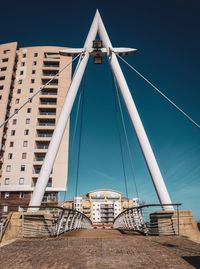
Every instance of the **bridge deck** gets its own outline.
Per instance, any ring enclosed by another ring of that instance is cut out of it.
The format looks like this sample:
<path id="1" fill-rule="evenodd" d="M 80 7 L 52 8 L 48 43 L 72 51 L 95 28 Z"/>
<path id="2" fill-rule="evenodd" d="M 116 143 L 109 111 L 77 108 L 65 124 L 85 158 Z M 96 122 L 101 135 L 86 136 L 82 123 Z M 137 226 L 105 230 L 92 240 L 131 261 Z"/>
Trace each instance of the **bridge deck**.
<path id="1" fill-rule="evenodd" d="M 16 269 L 39 268 L 43 269 L 47 268 L 72 269 L 113 269 L 120 268 L 124 269 L 129 268 L 140 269 L 144 268 L 153 269 L 163 268 L 176 269 L 200 268 L 200 244 L 195 243 L 186 239 L 177 237 L 146 237 L 138 235 L 126 235 L 114 230 L 83 230 L 81 231 L 73 231 L 57 238 L 41 239 L 33 239 L 19 240 L 7 245 L 1 247 L 0 252 L 0 268 L 5 269 L 11 268 Z"/>

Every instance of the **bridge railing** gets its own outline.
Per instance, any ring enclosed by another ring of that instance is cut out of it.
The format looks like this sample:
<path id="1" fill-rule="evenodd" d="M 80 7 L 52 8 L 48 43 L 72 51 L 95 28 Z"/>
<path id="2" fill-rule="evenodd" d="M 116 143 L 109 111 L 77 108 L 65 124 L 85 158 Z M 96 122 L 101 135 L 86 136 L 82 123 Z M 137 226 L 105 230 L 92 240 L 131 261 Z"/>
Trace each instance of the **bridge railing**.
<path id="1" fill-rule="evenodd" d="M 92 223 L 90 219 L 86 216 L 80 212 L 72 209 L 68 209 L 61 207 L 42 207 L 44 206 L 38 207 L 32 207 L 22 208 L 21 212 L 22 214 L 22 229 L 23 237 L 42 237 L 57 236 L 67 231 L 78 229 L 83 229 L 87 228 L 87 229 L 92 227 Z M 36 208 L 38 209 L 36 212 Z"/>
<path id="2" fill-rule="evenodd" d="M 175 204 L 148 204 L 132 207 L 125 210 L 115 218 L 113 226 L 115 229 L 139 232 L 146 235 L 179 235 L 179 207 L 181 206 L 180 202 Z M 175 207 L 175 210 L 163 210 L 164 206 L 166 209 L 166 206 L 170 206 Z"/>

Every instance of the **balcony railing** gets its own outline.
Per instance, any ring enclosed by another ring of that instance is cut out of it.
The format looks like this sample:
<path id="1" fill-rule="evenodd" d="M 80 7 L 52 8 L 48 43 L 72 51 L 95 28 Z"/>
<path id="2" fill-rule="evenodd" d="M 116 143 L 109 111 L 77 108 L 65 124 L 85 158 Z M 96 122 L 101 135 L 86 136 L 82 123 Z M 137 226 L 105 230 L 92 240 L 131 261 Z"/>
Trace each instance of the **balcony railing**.
<path id="1" fill-rule="evenodd" d="M 40 104 L 43 105 L 55 105 L 58 103 L 55 101 L 42 101 L 41 99 Z"/>
<path id="2" fill-rule="evenodd" d="M 58 79 L 54 79 L 50 82 L 49 83 L 49 79 L 42 79 L 42 85 L 44 85 L 48 83 L 48 85 L 52 85 L 57 86 L 58 84 Z"/>
<path id="3" fill-rule="evenodd" d="M 106 205 L 101 205 L 101 208 L 103 209 L 106 208 L 104 209 L 110 208 L 114 208 L 114 205 L 108 204 Z"/>
<path id="4" fill-rule="evenodd" d="M 56 115 L 56 112 L 54 112 L 42 111 L 41 113 L 40 111 L 38 115 Z"/>
<path id="5" fill-rule="evenodd" d="M 47 91 L 43 91 L 39 94 L 44 95 L 57 95 L 57 91 L 53 91 L 55 92 L 51 91 L 53 92 Z"/>
<path id="6" fill-rule="evenodd" d="M 55 126 L 55 122 L 38 122 L 38 126 Z"/>
<path id="7" fill-rule="evenodd" d="M 53 133 L 39 133 L 38 132 L 37 137 L 52 137 Z"/>
<path id="8" fill-rule="evenodd" d="M 43 71 L 42 75 L 45 76 L 50 76 L 51 77 L 52 76 L 53 77 L 58 74 L 57 70 L 53 71 L 53 70 L 50 71 L 46 70 L 44 71 Z"/>
<path id="9" fill-rule="evenodd" d="M 45 157 L 36 157 L 35 156 L 34 161 L 43 161 Z"/>
<path id="10" fill-rule="evenodd" d="M 59 64 L 61 64 L 57 61 L 58 62 L 54 61 L 44 61 L 43 63 L 43 67 L 50 67 L 59 68 Z"/>
<path id="11" fill-rule="evenodd" d="M 35 149 L 48 149 L 48 145 L 36 145 Z"/>

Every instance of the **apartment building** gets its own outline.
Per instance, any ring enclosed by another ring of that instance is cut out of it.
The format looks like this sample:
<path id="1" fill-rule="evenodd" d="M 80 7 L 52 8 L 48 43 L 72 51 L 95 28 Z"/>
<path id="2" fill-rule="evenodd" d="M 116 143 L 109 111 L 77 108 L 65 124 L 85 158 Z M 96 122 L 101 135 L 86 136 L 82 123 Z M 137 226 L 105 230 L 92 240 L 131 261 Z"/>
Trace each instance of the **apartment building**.
<path id="1" fill-rule="evenodd" d="M 91 220 L 95 226 L 95 224 L 112 225 L 114 220 L 121 212 L 129 207 L 131 207 L 139 205 L 139 200 L 138 198 L 128 199 L 126 197 L 122 197 L 122 195 L 119 191 L 109 190 L 104 189 L 102 190 L 98 190 L 92 191 L 86 194 L 87 195 L 79 196 L 74 198 L 74 204 L 71 206 L 75 209 L 81 212 L 91 219 Z"/>
<path id="2" fill-rule="evenodd" d="M 71 64 L 57 76 L 53 78 L 63 67 L 70 63 L 71 57 L 59 55 L 59 51 L 65 49 L 64 47 L 46 46 L 17 48 L 17 42 L 11 43 L 0 45 L 0 123 L 4 122 L 14 112 L 18 112 L 6 125 L 0 129 L 0 139 L 1 145 L 0 150 L 0 203 L 3 207 L 3 211 L 18 210 L 24 206 L 28 205 L 39 175 L 42 164 L 46 153 L 63 104 L 71 81 Z M 69 124 L 65 132 L 48 184 L 43 202 L 56 202 L 58 198 L 58 192 L 66 190 L 68 167 L 68 156 Z M 32 97 L 39 89 L 47 83 L 51 79 L 53 80 L 38 94 L 33 99 Z M 29 101 L 19 113 L 18 108 L 29 99 Z"/>

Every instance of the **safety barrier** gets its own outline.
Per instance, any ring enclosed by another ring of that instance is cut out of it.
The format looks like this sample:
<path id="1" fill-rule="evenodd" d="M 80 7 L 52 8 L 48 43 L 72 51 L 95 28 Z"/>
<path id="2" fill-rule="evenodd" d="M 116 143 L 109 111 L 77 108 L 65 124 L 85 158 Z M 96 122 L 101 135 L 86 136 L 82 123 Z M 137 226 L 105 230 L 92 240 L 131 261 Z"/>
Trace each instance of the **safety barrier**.
<path id="1" fill-rule="evenodd" d="M 139 206 L 129 208 L 124 211 L 115 218 L 113 226 L 115 229 L 131 231 L 136 231 L 146 235 L 179 235 L 179 206 L 182 204 L 148 204 Z M 163 210 L 168 206 L 172 208 L 176 206 L 176 210 Z"/>
<path id="2" fill-rule="evenodd" d="M 80 212 L 72 209 L 68 209 L 60 207 L 29 207 L 22 210 L 22 229 L 23 237 L 44 237 L 57 236 L 67 231 L 78 229 L 83 229 L 87 228 L 88 229 L 92 227 L 92 223 L 90 219 L 86 216 Z M 36 208 L 38 209 L 36 212 Z"/>

